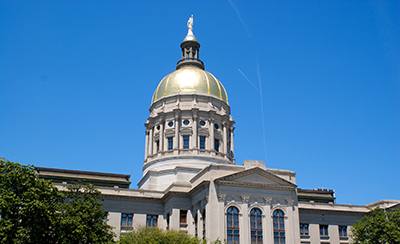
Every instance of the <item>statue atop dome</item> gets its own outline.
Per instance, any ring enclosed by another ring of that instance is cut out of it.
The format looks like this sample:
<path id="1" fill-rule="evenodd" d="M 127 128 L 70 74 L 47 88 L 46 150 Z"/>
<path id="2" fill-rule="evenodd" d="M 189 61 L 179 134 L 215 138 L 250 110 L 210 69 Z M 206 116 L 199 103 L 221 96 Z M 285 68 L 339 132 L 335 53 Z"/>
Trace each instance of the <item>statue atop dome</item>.
<path id="1" fill-rule="evenodd" d="M 188 30 L 188 34 L 186 35 L 192 35 L 193 37 L 193 16 L 192 14 L 187 23 Z"/>

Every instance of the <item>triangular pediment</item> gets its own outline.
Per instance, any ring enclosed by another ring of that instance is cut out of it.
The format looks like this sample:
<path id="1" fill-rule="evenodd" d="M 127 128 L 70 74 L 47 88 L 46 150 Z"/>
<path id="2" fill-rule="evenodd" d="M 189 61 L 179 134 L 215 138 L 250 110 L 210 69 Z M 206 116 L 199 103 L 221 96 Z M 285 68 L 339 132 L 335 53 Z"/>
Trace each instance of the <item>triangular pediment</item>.
<path id="1" fill-rule="evenodd" d="M 296 187 L 296 185 L 272 173 L 258 167 L 256 167 L 251 169 L 245 170 L 229 175 L 217 179 L 214 181 L 218 184 L 219 183 L 239 185 L 249 185 L 269 187 Z"/>

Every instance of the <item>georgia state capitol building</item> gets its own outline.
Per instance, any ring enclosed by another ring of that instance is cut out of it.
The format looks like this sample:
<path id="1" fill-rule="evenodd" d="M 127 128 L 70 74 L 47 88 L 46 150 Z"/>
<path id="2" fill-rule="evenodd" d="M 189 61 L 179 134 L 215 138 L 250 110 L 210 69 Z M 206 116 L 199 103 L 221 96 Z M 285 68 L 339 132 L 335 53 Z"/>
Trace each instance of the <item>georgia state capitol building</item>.
<path id="1" fill-rule="evenodd" d="M 296 184 L 296 175 L 294 171 L 267 168 L 262 161 L 245 160 L 242 165 L 235 164 L 234 151 L 234 121 L 231 115 L 227 92 L 221 82 L 212 74 L 204 70 L 204 64 L 199 58 L 200 44 L 193 33 L 193 17 L 188 20 L 188 33 L 181 43 L 182 58 L 177 64 L 176 70 L 163 78 L 155 89 L 150 108 L 150 114 L 145 124 L 146 145 L 142 179 L 138 182 L 138 189 L 129 189 L 130 175 L 47 168 L 37 168 L 40 177 L 52 180 L 59 189 L 66 189 L 67 185 L 75 181 L 93 183 L 103 194 L 103 206 L 108 215 L 107 223 L 113 227 L 117 236 L 137 226 L 144 225 L 166 229 L 180 230 L 210 241 L 226 239 L 228 243 L 262 243 L 266 244 L 321 243 L 339 244 L 351 243 L 349 227 L 371 209 L 378 206 L 385 209 L 400 208 L 400 201 L 390 200 L 383 200 L 363 206 L 335 204 L 334 190 L 319 189 L 307 190 L 298 188 Z"/>

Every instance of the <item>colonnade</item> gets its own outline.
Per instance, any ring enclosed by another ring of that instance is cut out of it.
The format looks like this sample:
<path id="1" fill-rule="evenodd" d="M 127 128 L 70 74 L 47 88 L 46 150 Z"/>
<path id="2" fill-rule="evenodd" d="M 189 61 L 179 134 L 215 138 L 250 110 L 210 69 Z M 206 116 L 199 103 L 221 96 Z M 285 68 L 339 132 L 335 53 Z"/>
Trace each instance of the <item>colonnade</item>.
<path id="1" fill-rule="evenodd" d="M 179 110 L 174 110 L 173 117 L 162 115 L 150 122 L 145 124 L 146 128 L 145 161 L 149 158 L 157 156 L 161 156 L 165 153 L 176 155 L 182 154 L 183 148 L 183 136 L 189 136 L 189 150 L 185 148 L 185 154 L 188 154 L 188 151 L 193 154 L 207 153 L 211 155 L 216 155 L 228 158 L 233 158 L 234 146 L 233 140 L 234 134 L 234 127 L 228 122 L 230 121 L 223 120 L 219 123 L 221 127 L 215 128 L 216 119 L 212 117 L 207 119 L 203 119 L 198 114 L 198 109 L 193 109 L 191 118 L 182 117 Z M 200 149 L 200 136 L 204 136 L 206 138 L 205 149 Z M 171 151 L 168 147 L 168 138 L 173 137 L 173 147 Z M 175 131 L 172 135 L 170 130 L 167 135 L 166 132 L 168 126 Z M 217 139 L 219 143 L 218 152 L 215 148 L 215 139 Z M 198 130 L 203 126 L 207 129 L 208 133 Z M 199 121 L 207 121 L 206 125 L 201 125 Z M 186 120 L 190 121 L 187 126 L 182 123 Z M 183 132 L 181 131 L 186 128 L 190 128 L 190 132 L 187 130 Z M 172 122 L 172 126 L 167 125 Z M 171 120 L 166 119 L 167 117 Z"/>

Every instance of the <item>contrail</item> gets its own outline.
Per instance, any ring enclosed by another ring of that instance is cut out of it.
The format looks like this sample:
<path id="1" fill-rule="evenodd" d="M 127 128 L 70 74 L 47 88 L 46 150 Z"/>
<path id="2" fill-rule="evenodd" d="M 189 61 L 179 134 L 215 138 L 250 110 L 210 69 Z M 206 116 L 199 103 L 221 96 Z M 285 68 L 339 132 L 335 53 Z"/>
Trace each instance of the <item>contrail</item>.
<path id="1" fill-rule="evenodd" d="M 257 73 L 259 84 L 259 89 L 252 83 L 242 71 L 238 68 L 239 71 L 252 86 L 256 89 L 260 96 L 261 110 L 262 121 L 263 135 L 264 148 L 265 158 L 265 162 L 267 162 L 267 153 L 265 125 L 264 113 L 263 108 L 263 97 L 262 92 L 261 77 L 260 73 L 259 62 L 257 53 L 256 52 L 257 69 Z M 244 21 L 241 16 L 239 11 L 233 3 L 232 0 L 228 0 L 229 3 L 235 11 L 250 40 L 254 50 L 255 50 L 250 33 Z"/>
<path id="2" fill-rule="evenodd" d="M 261 111 L 262 119 L 263 137 L 264 148 L 265 158 L 266 163 L 267 161 L 267 154 L 266 139 L 265 124 L 264 119 L 263 102 L 262 86 L 261 79 L 259 64 L 258 59 L 257 60 L 257 73 L 259 82 L 260 92 L 260 97 Z"/>
<path id="3" fill-rule="evenodd" d="M 250 84 L 255 88 L 258 93 L 260 93 L 260 92 L 257 88 L 247 77 L 242 71 L 238 68 L 239 71 Z"/>
<path id="4" fill-rule="evenodd" d="M 249 38 L 251 38 L 251 36 L 247 28 L 247 27 L 244 22 L 238 10 L 231 0 L 228 0 L 228 1 L 232 7 L 235 11 L 237 15 L 245 30 Z"/>

